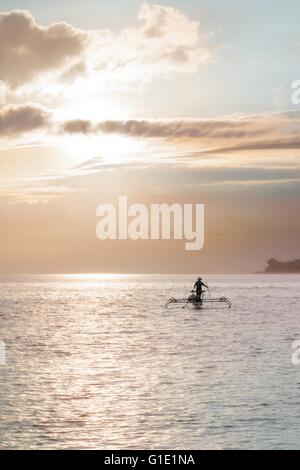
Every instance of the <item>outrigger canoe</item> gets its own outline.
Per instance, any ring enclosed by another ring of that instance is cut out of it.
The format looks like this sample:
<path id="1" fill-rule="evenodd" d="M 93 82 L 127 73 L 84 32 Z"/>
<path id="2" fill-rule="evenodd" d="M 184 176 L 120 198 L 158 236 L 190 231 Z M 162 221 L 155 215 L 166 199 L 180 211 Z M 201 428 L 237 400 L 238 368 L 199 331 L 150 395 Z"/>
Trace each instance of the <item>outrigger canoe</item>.
<path id="1" fill-rule="evenodd" d="M 174 297 L 171 298 L 166 302 L 165 307 L 168 308 L 168 307 L 180 304 L 184 304 L 182 308 L 189 306 L 195 309 L 203 309 L 221 307 L 227 308 L 231 308 L 232 306 L 231 302 L 225 297 L 215 298 L 207 298 L 203 296 L 202 300 L 197 300 L 197 296 L 192 291 L 192 295 L 187 298 L 181 298 L 177 299 Z M 205 294 L 205 290 L 203 294 Z"/>

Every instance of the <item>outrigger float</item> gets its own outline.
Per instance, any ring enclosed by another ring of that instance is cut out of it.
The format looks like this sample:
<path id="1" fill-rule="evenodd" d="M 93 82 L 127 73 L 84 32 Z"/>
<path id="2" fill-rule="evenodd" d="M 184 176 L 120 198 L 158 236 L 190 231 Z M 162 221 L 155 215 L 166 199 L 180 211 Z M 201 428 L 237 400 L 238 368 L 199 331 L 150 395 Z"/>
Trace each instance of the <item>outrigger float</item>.
<path id="1" fill-rule="evenodd" d="M 201 300 L 197 300 L 197 295 L 196 297 L 195 291 L 190 291 L 193 293 L 187 298 L 183 298 L 177 299 L 173 297 L 168 300 L 165 305 L 166 308 L 176 305 L 181 304 L 185 304 L 181 307 L 185 309 L 188 305 L 195 309 L 221 308 L 231 308 L 232 306 L 231 302 L 225 297 L 215 298 L 210 298 L 212 297 L 207 298 L 204 296 L 208 291 L 203 292 L 203 296 Z"/>

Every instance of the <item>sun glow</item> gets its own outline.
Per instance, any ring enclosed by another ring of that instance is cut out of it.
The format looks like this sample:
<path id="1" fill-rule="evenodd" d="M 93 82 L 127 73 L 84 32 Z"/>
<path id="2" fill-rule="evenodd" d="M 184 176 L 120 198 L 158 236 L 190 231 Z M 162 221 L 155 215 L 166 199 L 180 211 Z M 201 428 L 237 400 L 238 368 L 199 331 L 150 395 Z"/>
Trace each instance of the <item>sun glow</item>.
<path id="1" fill-rule="evenodd" d="M 92 158 L 98 156 L 106 158 L 110 161 L 120 162 L 125 160 L 127 154 L 139 152 L 143 146 L 140 140 L 114 134 L 104 134 L 103 133 L 86 135 L 82 134 L 62 135 L 60 137 L 62 144 L 66 150 L 67 154 L 72 156 L 77 160 L 81 158 Z M 130 110 L 118 100 L 110 94 L 106 95 L 100 91 L 96 93 L 84 93 L 84 90 L 79 89 L 78 97 L 73 96 L 71 100 L 62 107 L 57 108 L 54 112 L 54 119 L 58 122 L 62 123 L 73 120 L 75 116 L 81 120 L 87 120 L 93 123 L 99 123 L 108 120 L 126 120 L 130 114 Z"/>
<path id="2" fill-rule="evenodd" d="M 62 137 L 63 145 L 66 150 L 67 154 L 77 159 L 85 158 L 92 158 L 99 156 L 111 162 L 120 163 L 128 160 L 128 155 L 138 153 L 141 148 L 140 143 L 135 140 L 116 135 L 110 135 L 106 136 L 102 135 L 96 136 L 72 135 Z"/>

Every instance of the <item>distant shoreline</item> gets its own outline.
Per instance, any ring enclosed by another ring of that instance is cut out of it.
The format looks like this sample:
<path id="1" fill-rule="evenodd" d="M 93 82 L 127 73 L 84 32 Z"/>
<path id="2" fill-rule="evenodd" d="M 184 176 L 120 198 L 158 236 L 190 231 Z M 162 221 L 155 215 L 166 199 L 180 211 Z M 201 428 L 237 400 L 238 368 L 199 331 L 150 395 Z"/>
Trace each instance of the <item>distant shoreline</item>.
<path id="1" fill-rule="evenodd" d="M 267 266 L 264 272 L 266 274 L 300 274 L 300 259 L 297 259 L 289 261 L 280 261 L 275 258 L 270 258 L 267 263 Z"/>

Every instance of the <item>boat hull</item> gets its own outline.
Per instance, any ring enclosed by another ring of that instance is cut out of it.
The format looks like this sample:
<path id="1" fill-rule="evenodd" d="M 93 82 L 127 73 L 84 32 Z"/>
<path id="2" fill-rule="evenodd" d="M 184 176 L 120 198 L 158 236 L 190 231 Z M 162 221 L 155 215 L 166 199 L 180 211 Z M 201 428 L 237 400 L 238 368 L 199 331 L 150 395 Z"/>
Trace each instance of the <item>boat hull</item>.
<path id="1" fill-rule="evenodd" d="M 203 309 L 203 302 L 193 302 L 192 304 L 192 308 L 197 310 L 202 309 Z"/>

